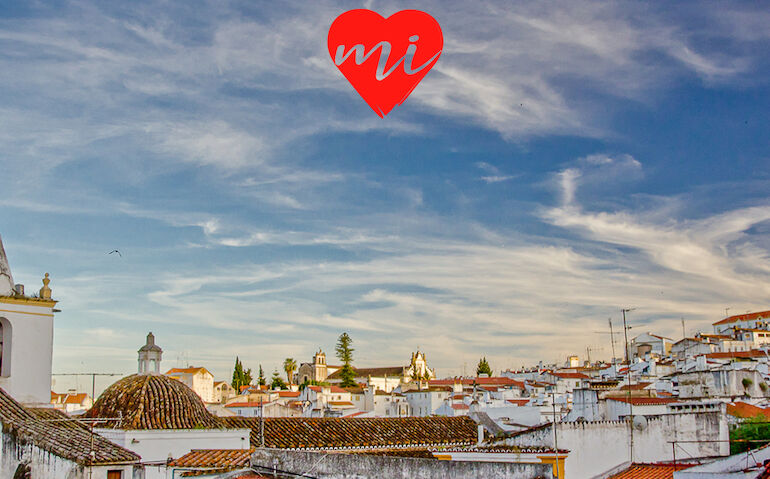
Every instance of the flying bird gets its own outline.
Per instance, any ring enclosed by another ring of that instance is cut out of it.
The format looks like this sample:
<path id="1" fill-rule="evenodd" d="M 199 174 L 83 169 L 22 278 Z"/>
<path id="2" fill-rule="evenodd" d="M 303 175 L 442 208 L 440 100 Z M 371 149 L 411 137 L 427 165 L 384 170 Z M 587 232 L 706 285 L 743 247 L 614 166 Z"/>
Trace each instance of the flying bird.
<path id="1" fill-rule="evenodd" d="M 119 250 L 116 249 L 112 251 L 106 254 L 108 254 L 108 255 L 116 253 L 121 257 L 122 257 L 122 255 Z"/>

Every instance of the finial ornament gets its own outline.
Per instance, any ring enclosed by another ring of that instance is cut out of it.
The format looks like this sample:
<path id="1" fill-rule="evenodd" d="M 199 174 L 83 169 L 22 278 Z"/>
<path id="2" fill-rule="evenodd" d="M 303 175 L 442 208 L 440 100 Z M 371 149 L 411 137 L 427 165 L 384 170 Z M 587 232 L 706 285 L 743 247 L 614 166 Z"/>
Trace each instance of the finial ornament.
<path id="1" fill-rule="evenodd" d="M 45 273 L 45 277 L 42 279 L 43 285 L 39 292 L 40 299 L 49 300 L 51 299 L 52 290 L 49 286 L 50 281 L 49 277 L 49 273 Z"/>

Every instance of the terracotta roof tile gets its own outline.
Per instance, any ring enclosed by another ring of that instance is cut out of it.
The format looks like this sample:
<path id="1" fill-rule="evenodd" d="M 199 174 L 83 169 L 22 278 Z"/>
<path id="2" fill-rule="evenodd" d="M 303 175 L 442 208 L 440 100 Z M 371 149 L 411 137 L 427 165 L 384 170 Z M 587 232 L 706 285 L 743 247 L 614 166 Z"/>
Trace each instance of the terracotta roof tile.
<path id="1" fill-rule="evenodd" d="M 354 418 L 264 418 L 265 446 L 276 448 L 322 449 L 339 448 L 384 448 L 396 446 L 419 445 L 464 445 L 476 443 L 477 431 L 476 423 L 468 417 L 414 417 L 392 418 Z M 251 445 L 260 446 L 260 418 L 228 417 L 223 419 L 230 428 L 251 428 Z"/>
<path id="2" fill-rule="evenodd" d="M 255 448 L 249 449 L 209 449 L 193 450 L 177 459 L 173 460 L 169 463 L 169 467 L 194 467 L 217 468 L 240 468 L 249 465 L 250 456 Z"/>
<path id="3" fill-rule="evenodd" d="M 522 388 L 524 388 L 524 382 L 505 377 L 479 377 L 475 378 L 455 378 L 435 380 L 431 380 L 428 382 L 429 386 L 451 386 L 456 383 L 460 383 L 464 385 L 471 385 L 475 384 L 483 386 L 483 385 L 498 386 L 512 386 Z"/>
<path id="4" fill-rule="evenodd" d="M 730 316 L 712 324 L 717 325 L 728 324 L 733 322 L 744 321 L 749 321 L 757 319 L 770 319 L 770 310 L 766 311 L 758 312 Z"/>
<path id="5" fill-rule="evenodd" d="M 347 390 L 337 386 L 306 386 L 310 389 L 316 392 L 322 392 L 323 388 L 328 388 L 331 393 L 347 393 L 351 392 Z"/>
<path id="6" fill-rule="evenodd" d="M 621 472 L 611 476 L 607 479 L 672 479 L 674 472 L 692 467 L 692 465 L 686 464 L 633 464 L 628 468 Z"/>
<path id="7" fill-rule="evenodd" d="M 639 382 L 641 383 L 632 384 L 630 385 L 626 384 L 620 387 L 619 390 L 624 391 L 628 391 L 629 389 L 633 391 L 638 390 L 642 390 L 651 385 L 653 383 L 647 382 Z"/>
<path id="8" fill-rule="evenodd" d="M 123 418 L 112 423 L 100 424 L 101 427 L 142 430 L 149 429 L 185 429 L 204 428 L 208 429 L 225 427 L 222 420 L 208 412 L 199 396 L 183 383 L 158 374 L 134 374 L 121 379 L 106 389 L 84 417 L 115 418 Z"/>
<path id="9" fill-rule="evenodd" d="M 741 358 L 745 359 L 763 357 L 767 357 L 764 351 L 758 350 L 750 350 L 748 351 L 720 352 L 710 353 L 706 354 L 706 357 L 712 359 L 720 359 Z"/>
<path id="10" fill-rule="evenodd" d="M 12 434 L 24 441 L 28 441 L 40 448 L 55 455 L 85 466 L 91 463 L 90 457 L 92 440 L 94 456 L 93 464 L 133 463 L 139 461 L 140 457 L 132 452 L 117 445 L 98 435 L 92 435 L 87 428 L 60 411 L 50 408 L 34 408 L 26 409 L 0 388 L 0 420 L 4 432 Z"/>
<path id="11" fill-rule="evenodd" d="M 606 400 L 612 400 L 621 402 L 625 403 L 629 403 L 633 405 L 656 405 L 669 404 L 679 402 L 679 398 L 665 397 L 619 397 L 607 397 Z"/>
<path id="12" fill-rule="evenodd" d="M 552 372 L 551 375 L 561 378 L 566 379 L 591 379 L 590 376 L 580 373 L 556 372 Z"/>
<path id="13" fill-rule="evenodd" d="M 739 418 L 753 418 L 761 415 L 767 418 L 770 418 L 770 409 L 763 408 L 742 402 L 737 402 L 733 404 L 727 404 L 726 409 L 727 414 Z"/>

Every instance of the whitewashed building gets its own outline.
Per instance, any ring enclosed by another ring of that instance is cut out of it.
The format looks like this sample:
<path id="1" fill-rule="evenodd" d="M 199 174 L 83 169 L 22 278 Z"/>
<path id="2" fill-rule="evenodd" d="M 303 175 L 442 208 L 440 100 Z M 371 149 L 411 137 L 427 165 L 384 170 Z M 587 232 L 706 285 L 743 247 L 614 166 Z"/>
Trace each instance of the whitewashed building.
<path id="1" fill-rule="evenodd" d="M 45 405 L 50 403 L 54 316 L 57 301 L 53 300 L 48 272 L 43 279 L 43 286 L 36 297 L 27 296 L 23 285 L 15 284 L 3 245 L 0 238 L 0 387 L 18 401 L 28 405 Z"/>
<path id="2" fill-rule="evenodd" d="M 204 367 L 188 367 L 186 368 L 173 368 L 167 371 L 165 375 L 171 378 L 179 381 L 186 385 L 196 393 L 205 403 L 219 402 L 220 397 L 215 397 L 214 388 L 214 375 Z"/>

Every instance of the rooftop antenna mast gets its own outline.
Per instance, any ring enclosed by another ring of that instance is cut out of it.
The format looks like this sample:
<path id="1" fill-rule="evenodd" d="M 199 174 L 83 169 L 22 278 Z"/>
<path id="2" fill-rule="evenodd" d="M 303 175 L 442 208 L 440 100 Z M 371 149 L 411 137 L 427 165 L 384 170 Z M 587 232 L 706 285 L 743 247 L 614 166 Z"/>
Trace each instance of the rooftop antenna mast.
<path id="1" fill-rule="evenodd" d="M 612 350 L 612 361 L 613 365 L 615 364 L 615 360 L 616 356 L 615 351 L 615 342 L 613 330 L 611 317 L 609 317 L 608 320 L 609 327 L 610 331 L 610 335 Z"/>
<path id="2" fill-rule="evenodd" d="M 92 376 L 92 392 L 91 397 L 92 403 L 92 407 L 96 400 L 95 395 L 95 376 L 124 376 L 124 373 L 106 373 L 89 372 L 85 373 L 52 373 L 52 376 L 75 376 L 77 382 L 77 377 L 82 376 Z M 94 444 L 94 423 L 93 420 L 90 424 L 90 435 L 89 458 L 90 463 L 89 466 L 89 479 L 92 479 L 93 467 L 93 462 L 95 457 Z"/>
<path id="3" fill-rule="evenodd" d="M 616 357 L 615 344 L 615 335 L 622 333 L 618 332 L 614 332 L 611 317 L 607 319 L 608 321 L 610 332 L 608 333 L 604 331 L 594 331 L 594 333 L 601 334 L 608 334 L 610 335 L 612 351 L 612 363 L 614 366 Z"/>
<path id="4" fill-rule="evenodd" d="M 685 321 L 683 317 L 681 319 L 682 331 L 683 335 L 683 339 L 687 338 L 686 337 L 685 326 Z"/>
<path id="5" fill-rule="evenodd" d="M 624 332 L 626 356 L 626 360 L 628 363 L 628 368 L 627 372 L 628 376 L 628 382 L 627 386 L 628 390 L 627 398 L 628 396 L 629 418 L 630 444 L 630 461 L 632 464 L 634 459 L 633 454 L 633 406 L 631 401 L 632 365 L 629 359 L 629 349 L 627 332 L 629 328 L 626 321 L 626 313 L 634 310 L 637 308 L 625 308 L 621 310 L 623 319 Z"/>

